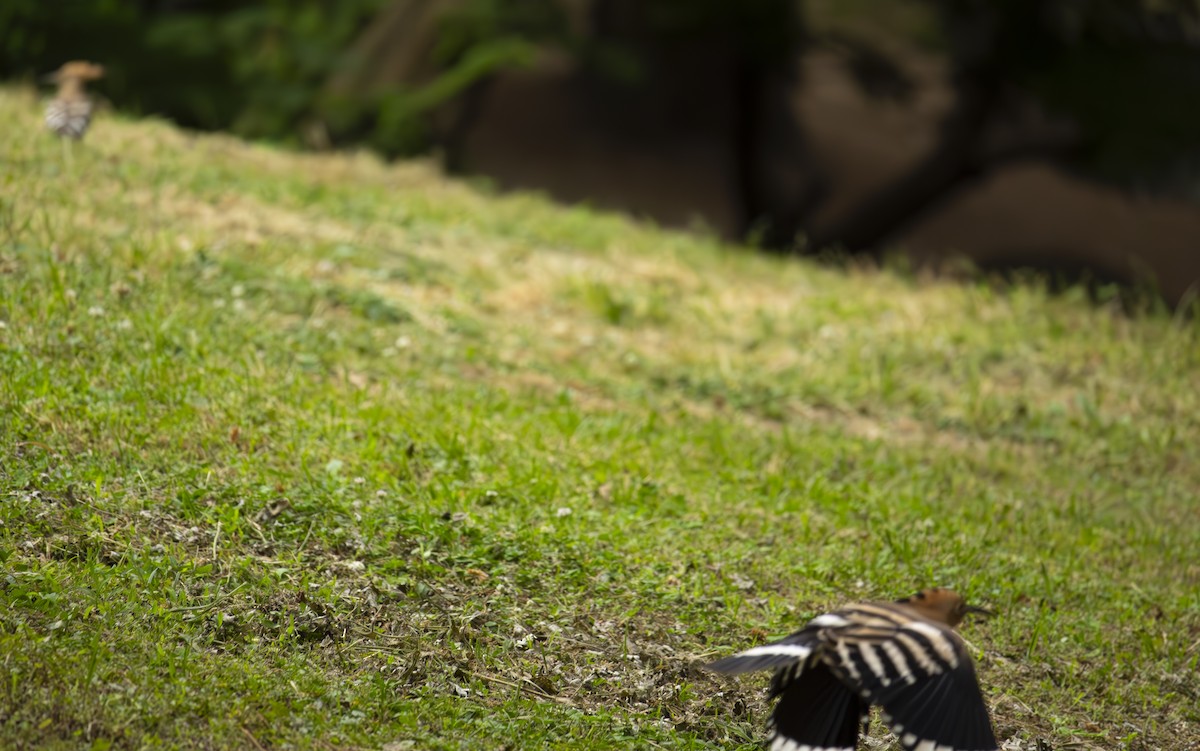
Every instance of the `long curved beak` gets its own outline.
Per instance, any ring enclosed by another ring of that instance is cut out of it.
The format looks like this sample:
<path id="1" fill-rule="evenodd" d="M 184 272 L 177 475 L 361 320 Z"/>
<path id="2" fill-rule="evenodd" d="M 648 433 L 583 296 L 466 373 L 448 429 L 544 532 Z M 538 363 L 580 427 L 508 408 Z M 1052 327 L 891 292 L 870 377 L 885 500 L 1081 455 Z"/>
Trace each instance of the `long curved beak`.
<path id="1" fill-rule="evenodd" d="M 994 615 L 993 611 L 978 606 L 968 605 L 966 608 L 966 613 L 979 616 L 990 617 Z"/>

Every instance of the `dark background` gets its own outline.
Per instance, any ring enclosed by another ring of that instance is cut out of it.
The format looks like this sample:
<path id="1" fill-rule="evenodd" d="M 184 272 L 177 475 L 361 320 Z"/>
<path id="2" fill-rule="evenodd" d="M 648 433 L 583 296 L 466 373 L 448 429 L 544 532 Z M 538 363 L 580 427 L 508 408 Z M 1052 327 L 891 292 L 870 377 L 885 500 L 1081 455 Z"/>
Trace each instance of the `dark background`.
<path id="1" fill-rule="evenodd" d="M 1154 286 L 1171 303 L 1189 302 L 1200 273 L 1200 0 L 615 0 L 270 0 L 254 3 L 213 0 L 6 0 L 0 7 L 0 76 L 13 80 L 41 75 L 74 58 L 101 62 L 109 73 L 96 89 L 120 111 L 165 116 L 188 128 L 220 130 L 312 149 L 366 144 L 389 157 L 436 152 L 451 171 L 489 176 L 500 186 L 541 189 L 561 199 L 617 208 L 673 225 L 697 225 L 780 252 L 844 251 L 875 256 L 900 249 L 916 263 L 947 267 L 948 259 L 969 258 L 975 267 L 1037 266 L 1069 277 Z"/>

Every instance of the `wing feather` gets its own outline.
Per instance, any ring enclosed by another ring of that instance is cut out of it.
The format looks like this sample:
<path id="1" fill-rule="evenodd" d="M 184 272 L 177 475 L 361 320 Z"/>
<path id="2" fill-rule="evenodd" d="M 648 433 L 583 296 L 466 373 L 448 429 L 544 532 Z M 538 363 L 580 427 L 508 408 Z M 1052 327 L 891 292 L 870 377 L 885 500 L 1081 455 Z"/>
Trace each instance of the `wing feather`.
<path id="1" fill-rule="evenodd" d="M 857 623 L 844 628 L 827 628 L 820 632 L 822 647 L 817 653 L 833 674 L 852 691 L 870 703 L 882 705 L 888 722 L 906 750 L 936 748 L 940 751 L 992 751 L 998 748 L 970 657 L 961 640 L 950 628 L 927 621 L 898 618 L 890 632 L 876 619 L 867 628 Z"/>
<path id="2" fill-rule="evenodd" d="M 736 674 L 767 669 L 777 669 L 791 665 L 802 664 L 811 656 L 816 645 L 816 636 L 813 631 L 806 629 L 773 643 L 752 648 L 726 658 L 709 663 L 704 667 L 713 671 L 728 674 Z"/>
<path id="3" fill-rule="evenodd" d="M 786 750 L 807 748 L 813 751 L 853 750 L 856 746 L 861 728 L 861 719 L 868 707 L 835 677 L 829 668 L 815 658 L 803 670 L 803 679 L 784 682 L 779 686 L 780 698 L 771 717 L 770 749 Z"/>

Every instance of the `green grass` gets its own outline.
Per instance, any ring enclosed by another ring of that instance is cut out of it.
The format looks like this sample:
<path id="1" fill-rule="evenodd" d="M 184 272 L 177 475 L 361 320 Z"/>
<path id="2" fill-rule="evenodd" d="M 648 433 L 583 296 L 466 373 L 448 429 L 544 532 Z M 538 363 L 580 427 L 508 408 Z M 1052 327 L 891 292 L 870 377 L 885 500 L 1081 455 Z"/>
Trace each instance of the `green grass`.
<path id="1" fill-rule="evenodd" d="M 306 156 L 104 116 L 70 158 L 41 130 L 34 96 L 12 89 L 0 96 L 0 405 L 0 748 L 754 749 L 763 735 L 765 676 L 725 679 L 699 671 L 701 662 L 794 629 L 809 616 L 851 598 L 904 596 L 922 585 L 952 584 L 1000 616 L 965 626 L 1000 738 L 1061 748 L 1195 749 L 1200 742 L 1200 395 L 1200 327 L 1194 318 L 1124 313 L 1031 283 L 1003 289 L 784 261 L 528 196 L 493 197 L 443 178 L 424 163 L 384 165 L 365 155 Z"/>

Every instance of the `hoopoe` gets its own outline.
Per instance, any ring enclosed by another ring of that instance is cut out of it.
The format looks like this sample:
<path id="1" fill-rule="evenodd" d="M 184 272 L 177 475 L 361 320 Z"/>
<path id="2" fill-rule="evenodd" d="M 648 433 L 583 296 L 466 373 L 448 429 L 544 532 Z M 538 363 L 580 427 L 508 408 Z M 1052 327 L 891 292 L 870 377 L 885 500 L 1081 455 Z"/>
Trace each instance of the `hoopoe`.
<path id="1" fill-rule="evenodd" d="M 892 603 L 858 603 L 813 618 L 803 629 L 775 643 L 756 647 L 705 666 L 712 671 L 731 674 L 774 668 L 770 698 L 780 697 L 769 722 L 771 751 L 853 751 L 867 723 L 869 705 L 882 705 L 883 718 L 906 751 L 996 751 L 998 747 L 971 660 L 960 637 L 952 630 L 968 613 L 990 615 L 989 611 L 967 604 L 962 597 L 950 589 L 932 588 Z"/>
<path id="2" fill-rule="evenodd" d="M 103 78 L 104 70 L 102 66 L 84 61 L 73 61 L 65 64 L 57 71 L 46 76 L 46 80 L 57 83 L 59 87 L 57 94 L 47 105 L 44 118 L 47 127 L 59 136 L 78 140 L 82 138 L 89 126 L 93 109 L 93 103 L 85 89 L 86 82 Z"/>

